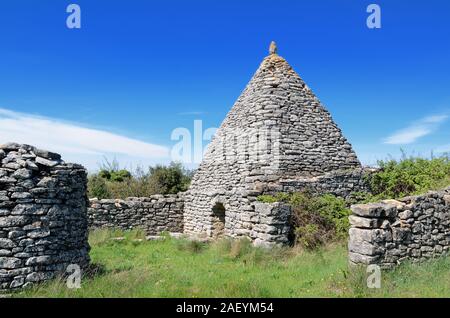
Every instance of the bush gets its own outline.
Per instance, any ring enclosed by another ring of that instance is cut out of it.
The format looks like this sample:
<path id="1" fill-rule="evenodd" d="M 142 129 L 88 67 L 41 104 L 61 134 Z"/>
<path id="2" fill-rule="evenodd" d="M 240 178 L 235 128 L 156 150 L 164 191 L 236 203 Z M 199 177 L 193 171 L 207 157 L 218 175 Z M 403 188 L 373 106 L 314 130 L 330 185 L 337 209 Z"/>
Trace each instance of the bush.
<path id="1" fill-rule="evenodd" d="M 373 174 L 370 178 L 370 183 L 372 191 L 377 199 L 392 198 L 397 198 L 410 195 L 423 193 L 431 190 L 435 190 L 450 185 L 450 161 L 448 156 L 428 159 L 413 157 L 408 158 L 404 155 L 400 161 L 392 159 L 378 162 L 380 168 L 379 172 Z"/>
<path id="2" fill-rule="evenodd" d="M 268 203 L 277 202 L 285 202 L 292 206 L 293 212 L 291 219 L 293 229 L 293 242 L 308 249 L 313 249 L 326 243 L 346 237 L 349 226 L 348 216 L 351 212 L 344 199 L 329 194 L 323 195 L 313 195 L 307 192 L 290 194 L 280 193 L 274 196 L 266 195 L 258 197 L 259 201 Z"/>
<path id="3" fill-rule="evenodd" d="M 306 248 L 312 249 L 331 241 L 341 239 L 346 237 L 349 226 L 348 218 L 351 212 L 343 198 L 336 197 L 330 194 L 315 196 L 309 193 L 297 193 L 292 195 L 290 202 L 293 208 L 292 223 L 295 230 L 295 242 Z"/>
<path id="4" fill-rule="evenodd" d="M 133 173 L 124 169 L 120 169 L 116 161 L 110 162 L 105 159 L 105 163 L 103 163 L 99 172 L 89 177 L 88 187 L 90 197 L 96 197 L 100 199 L 107 198 L 119 198 L 124 199 L 128 197 L 147 197 L 156 194 L 175 194 L 181 191 L 186 191 L 190 183 L 192 172 L 184 169 L 181 164 L 176 163 L 172 163 L 168 166 L 159 165 L 155 167 L 150 167 L 146 173 L 141 167 L 136 168 Z"/>
<path id="5" fill-rule="evenodd" d="M 105 199 L 111 197 L 111 194 L 106 184 L 106 180 L 98 175 L 94 175 L 89 177 L 88 182 L 88 196 L 91 198 Z"/>
<path id="6" fill-rule="evenodd" d="M 150 167 L 150 181 L 154 186 L 155 192 L 162 194 L 175 194 L 182 191 L 186 191 L 189 186 L 191 177 L 189 172 L 185 171 L 182 166 L 178 163 L 172 163 L 167 167 L 159 165 L 155 167 Z"/>

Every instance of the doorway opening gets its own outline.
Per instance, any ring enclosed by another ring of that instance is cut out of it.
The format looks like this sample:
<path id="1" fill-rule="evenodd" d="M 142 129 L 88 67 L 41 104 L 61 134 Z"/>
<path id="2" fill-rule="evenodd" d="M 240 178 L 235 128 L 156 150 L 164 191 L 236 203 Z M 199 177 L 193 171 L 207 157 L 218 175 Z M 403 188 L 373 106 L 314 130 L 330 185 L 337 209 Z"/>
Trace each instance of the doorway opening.
<path id="1" fill-rule="evenodd" d="M 213 213 L 212 218 L 212 239 L 216 239 L 220 238 L 224 236 L 225 228 L 225 208 L 223 204 L 221 203 L 216 203 L 212 209 Z"/>

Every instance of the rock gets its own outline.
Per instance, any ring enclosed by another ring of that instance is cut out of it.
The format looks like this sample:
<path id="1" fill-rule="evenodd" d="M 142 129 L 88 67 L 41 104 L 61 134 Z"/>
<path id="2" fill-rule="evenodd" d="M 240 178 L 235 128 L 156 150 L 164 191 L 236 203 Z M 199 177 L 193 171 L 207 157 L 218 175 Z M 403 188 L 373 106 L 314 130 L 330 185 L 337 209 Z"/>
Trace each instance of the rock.
<path id="1" fill-rule="evenodd" d="M 27 266 L 42 265 L 47 265 L 52 263 L 52 259 L 51 256 L 40 256 L 36 257 L 32 257 L 27 260 L 25 265 Z"/>
<path id="2" fill-rule="evenodd" d="M 12 240 L 4 238 L 0 238 L 0 249 L 11 249 L 15 247 L 16 245 Z"/>
<path id="3" fill-rule="evenodd" d="M 16 143 L 6 143 L 1 145 L 0 144 L 0 149 L 3 150 L 12 151 L 19 150 L 21 147 L 21 145 Z"/>
<path id="4" fill-rule="evenodd" d="M 36 164 L 48 167 L 53 167 L 57 166 L 60 162 L 58 161 L 50 160 L 40 157 L 36 157 L 36 161 L 35 159 Z"/>
<path id="5" fill-rule="evenodd" d="M 20 259 L 12 257 L 0 257 L 0 269 L 13 269 L 18 268 L 21 264 L 22 263 Z"/>
<path id="6" fill-rule="evenodd" d="M 6 217 L 0 217 L 0 228 L 5 227 L 16 227 L 25 225 L 28 221 L 28 218 L 21 216 L 8 216 Z"/>
<path id="7" fill-rule="evenodd" d="M 22 180 L 31 178 L 33 174 L 32 171 L 24 168 L 23 168 L 15 171 L 12 175 L 12 177 L 18 179 Z"/>
<path id="8" fill-rule="evenodd" d="M 349 252 L 349 259 L 352 263 L 357 264 L 362 264 L 367 265 L 379 263 L 378 262 L 380 258 L 380 255 L 374 256 L 363 255 L 358 253 Z"/>
<path id="9" fill-rule="evenodd" d="M 357 205 L 353 205 L 351 208 L 353 214 L 358 216 L 367 217 L 372 217 L 377 218 L 381 217 L 382 209 L 379 205 L 373 204 L 361 204 Z"/>
<path id="10" fill-rule="evenodd" d="M 443 198 L 446 204 L 449 205 L 450 205 L 450 194 L 447 194 L 443 196 Z"/>
<path id="11" fill-rule="evenodd" d="M 413 212 L 409 210 L 406 210 L 398 214 L 399 218 L 402 220 L 406 220 L 412 217 L 413 216 Z"/>
<path id="12" fill-rule="evenodd" d="M 349 218 L 350 223 L 353 227 L 358 228 L 379 228 L 383 220 L 379 219 L 371 218 L 365 218 L 354 215 L 351 215 Z"/>
<path id="13" fill-rule="evenodd" d="M 17 276 L 19 277 L 15 277 L 13 281 L 11 282 L 10 287 L 11 289 L 15 289 L 20 287 L 24 285 L 25 279 L 25 277 L 21 277 Z"/>
<path id="14" fill-rule="evenodd" d="M 33 171 L 38 171 L 39 169 L 39 168 L 33 161 L 29 160 L 27 160 L 26 163 L 26 168 L 27 168 Z"/>
<path id="15" fill-rule="evenodd" d="M 42 158 L 49 159 L 54 161 L 58 161 L 61 160 L 61 155 L 48 151 L 40 149 L 35 149 L 34 152 L 36 155 L 37 156 Z"/>

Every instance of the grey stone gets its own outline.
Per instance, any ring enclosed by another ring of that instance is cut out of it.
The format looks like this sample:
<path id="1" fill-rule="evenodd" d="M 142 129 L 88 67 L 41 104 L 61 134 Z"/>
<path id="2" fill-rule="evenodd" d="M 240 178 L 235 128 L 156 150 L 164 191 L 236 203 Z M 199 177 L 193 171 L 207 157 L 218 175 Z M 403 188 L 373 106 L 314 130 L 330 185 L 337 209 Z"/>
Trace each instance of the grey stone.
<path id="1" fill-rule="evenodd" d="M 52 160 L 57 161 L 61 160 L 61 156 L 59 154 L 55 153 L 45 150 L 39 149 L 35 149 L 34 152 L 36 156 Z"/>
<path id="2" fill-rule="evenodd" d="M 38 157 L 36 157 L 35 162 L 39 165 L 45 166 L 48 167 L 54 167 L 58 165 L 59 163 L 59 161 L 49 160 L 44 158 Z"/>
<path id="3" fill-rule="evenodd" d="M 349 218 L 350 223 L 353 227 L 360 228 L 379 228 L 383 220 L 378 219 L 374 218 L 365 218 L 354 215 L 351 215 Z"/>
<path id="4" fill-rule="evenodd" d="M 22 263 L 20 259 L 12 257 L 0 257 L 0 269 L 14 269 L 18 268 L 21 264 Z"/>

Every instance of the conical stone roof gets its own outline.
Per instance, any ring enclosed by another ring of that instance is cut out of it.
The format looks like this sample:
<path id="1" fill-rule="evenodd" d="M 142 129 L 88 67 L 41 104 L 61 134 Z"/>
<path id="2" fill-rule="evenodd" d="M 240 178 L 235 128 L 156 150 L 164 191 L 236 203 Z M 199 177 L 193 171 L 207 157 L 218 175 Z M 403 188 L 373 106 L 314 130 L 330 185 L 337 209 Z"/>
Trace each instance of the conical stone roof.
<path id="1" fill-rule="evenodd" d="M 225 119 L 217 133 L 218 138 L 211 143 L 200 169 L 204 166 L 214 162 L 217 158 L 209 153 L 215 150 L 220 142 L 219 137 L 225 135 L 229 136 L 234 133 L 239 140 L 239 132 L 252 128 L 257 136 L 259 130 L 269 130 L 274 134 L 279 133 L 279 144 L 268 146 L 274 150 L 273 155 L 278 157 L 269 158 L 269 162 L 277 161 L 279 165 L 278 172 L 284 176 L 316 176 L 331 171 L 361 167 L 358 159 L 351 146 L 333 120 L 330 114 L 323 106 L 314 94 L 284 58 L 274 53 L 264 59 L 259 68 Z M 228 148 L 233 147 L 230 143 Z"/>
<path id="2" fill-rule="evenodd" d="M 207 208 L 203 207 L 204 196 L 221 201 L 240 200 L 255 192 L 261 183 L 275 182 L 280 179 L 317 177 L 330 172 L 358 168 L 362 167 L 354 151 L 326 109 L 284 58 L 278 55 L 276 45 L 272 43 L 270 49 L 270 55 L 265 58 L 249 83 L 228 114 L 211 142 L 193 179 L 190 190 L 193 202 L 186 204 L 186 215 L 189 220 L 192 211 L 204 210 L 206 215 L 210 214 L 210 201 Z M 233 213 L 228 209 L 228 214 L 232 219 Z M 240 202 L 235 205 L 243 207 Z M 190 228 L 188 220 L 187 231 Z"/>

